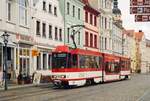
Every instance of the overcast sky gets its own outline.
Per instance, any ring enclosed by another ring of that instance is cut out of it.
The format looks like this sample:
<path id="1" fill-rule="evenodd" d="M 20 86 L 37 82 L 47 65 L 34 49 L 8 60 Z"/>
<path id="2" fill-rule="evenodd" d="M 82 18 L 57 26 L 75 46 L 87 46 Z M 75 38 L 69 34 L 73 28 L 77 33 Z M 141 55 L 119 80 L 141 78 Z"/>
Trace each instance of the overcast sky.
<path id="1" fill-rule="evenodd" d="M 141 30 L 145 33 L 146 37 L 146 38 L 150 39 L 150 22 L 134 22 L 134 15 L 131 15 L 129 10 L 130 6 L 130 0 L 118 0 L 119 4 L 119 8 L 121 9 L 122 13 L 123 26 L 127 29 L 135 29 L 136 31 Z"/>

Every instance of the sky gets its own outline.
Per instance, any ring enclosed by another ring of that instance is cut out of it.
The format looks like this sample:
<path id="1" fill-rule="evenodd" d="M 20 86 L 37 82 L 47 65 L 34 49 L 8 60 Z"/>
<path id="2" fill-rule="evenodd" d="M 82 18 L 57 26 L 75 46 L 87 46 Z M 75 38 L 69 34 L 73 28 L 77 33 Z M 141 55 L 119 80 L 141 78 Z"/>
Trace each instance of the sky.
<path id="1" fill-rule="evenodd" d="M 122 15 L 123 25 L 127 30 L 130 29 L 134 29 L 135 31 L 142 30 L 145 34 L 146 38 L 150 39 L 150 22 L 135 22 L 134 19 L 134 15 L 131 15 L 130 12 L 130 0 L 118 0 L 119 4 L 120 5 L 118 5 L 122 12 Z"/>

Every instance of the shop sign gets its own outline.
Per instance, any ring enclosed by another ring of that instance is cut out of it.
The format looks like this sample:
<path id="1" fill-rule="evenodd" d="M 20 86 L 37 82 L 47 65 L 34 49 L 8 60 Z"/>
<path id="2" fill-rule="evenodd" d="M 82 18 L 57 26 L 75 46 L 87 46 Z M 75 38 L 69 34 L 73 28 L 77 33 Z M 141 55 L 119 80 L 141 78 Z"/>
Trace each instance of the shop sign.
<path id="1" fill-rule="evenodd" d="M 16 34 L 16 39 L 19 41 L 29 42 L 33 42 L 33 38 L 30 36 L 18 34 Z"/>
<path id="2" fill-rule="evenodd" d="M 32 49 L 32 56 L 34 57 L 35 56 L 39 56 L 39 51 L 34 49 L 33 51 Z"/>
<path id="3" fill-rule="evenodd" d="M 34 73 L 33 82 L 33 84 L 37 85 L 40 84 L 41 77 L 41 73 L 36 73 L 38 72 Z"/>
<path id="4" fill-rule="evenodd" d="M 150 15 L 135 15 L 135 22 L 146 22 L 150 21 Z"/>

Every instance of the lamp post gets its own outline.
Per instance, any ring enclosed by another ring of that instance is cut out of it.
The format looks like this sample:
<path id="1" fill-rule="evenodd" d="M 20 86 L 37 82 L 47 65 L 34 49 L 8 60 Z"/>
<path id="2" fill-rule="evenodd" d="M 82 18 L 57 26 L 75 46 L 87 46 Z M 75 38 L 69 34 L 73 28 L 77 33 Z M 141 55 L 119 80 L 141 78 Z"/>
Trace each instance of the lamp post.
<path id="1" fill-rule="evenodd" d="M 8 90 L 8 84 L 7 71 L 7 47 L 9 35 L 8 36 L 7 32 L 4 32 L 3 36 L 2 34 L 4 45 L 4 65 L 3 70 L 4 74 L 5 84 L 4 89 L 7 90 Z"/>

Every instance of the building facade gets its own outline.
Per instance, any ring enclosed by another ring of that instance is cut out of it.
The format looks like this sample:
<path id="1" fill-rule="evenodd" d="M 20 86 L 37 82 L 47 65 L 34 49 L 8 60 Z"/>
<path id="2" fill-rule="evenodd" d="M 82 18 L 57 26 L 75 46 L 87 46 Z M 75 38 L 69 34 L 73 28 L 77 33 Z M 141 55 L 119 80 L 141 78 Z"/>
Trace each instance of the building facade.
<path id="1" fill-rule="evenodd" d="M 84 33 L 83 31 L 84 35 L 83 34 L 84 38 L 84 49 L 90 50 L 99 51 L 99 41 L 98 43 L 99 37 L 99 29 L 98 24 L 99 26 L 99 19 L 98 21 L 99 15 L 100 14 L 98 10 L 97 10 L 91 6 L 89 1 L 87 0 L 83 0 L 84 5 L 85 3 L 84 10 L 84 27 L 85 25 L 84 29 Z"/>
<path id="2" fill-rule="evenodd" d="M 14 82 L 15 82 L 17 78 L 20 74 L 26 77 L 29 75 L 30 75 L 30 70 L 32 67 L 31 63 L 32 61 L 31 51 L 33 44 L 33 39 L 31 31 L 31 8 L 30 8 L 32 0 L 1 0 L 0 3 L 0 35 L 1 35 L 5 32 L 6 32 L 11 36 L 9 36 L 7 52 L 8 58 L 7 56 L 8 62 L 7 60 L 8 71 L 11 75 L 11 77 L 9 79 Z M 2 68 L 3 60 L 3 41 L 1 38 L 0 56 L 1 70 L 4 68 Z"/>
<path id="3" fill-rule="evenodd" d="M 41 73 L 43 75 L 50 75 L 51 73 L 51 53 L 54 48 L 59 45 L 63 45 L 64 43 L 64 21 L 63 16 L 60 10 L 59 0 L 54 0 L 56 1 L 50 0 L 34 0 L 32 3 L 32 23 L 33 21 L 32 30 L 33 28 L 32 32 L 34 41 L 34 46 L 32 50 L 33 51 L 32 58 L 33 61 L 32 64 L 33 67 L 31 71 L 32 73 L 37 72 Z M 38 55 L 34 55 L 34 51 L 37 51 Z"/>
<path id="4" fill-rule="evenodd" d="M 73 33 L 73 32 L 77 33 L 75 35 L 75 42 L 78 48 L 82 48 L 83 46 L 83 27 L 81 27 L 78 25 L 84 25 L 83 16 L 83 10 L 84 4 L 80 1 L 82 0 L 59 0 L 60 9 L 63 16 L 64 22 L 64 41 L 65 45 L 69 45 L 71 49 L 72 48 L 75 48 L 73 42 L 71 38 L 71 36 Z M 73 26 L 77 26 L 78 27 L 71 27 Z"/>

